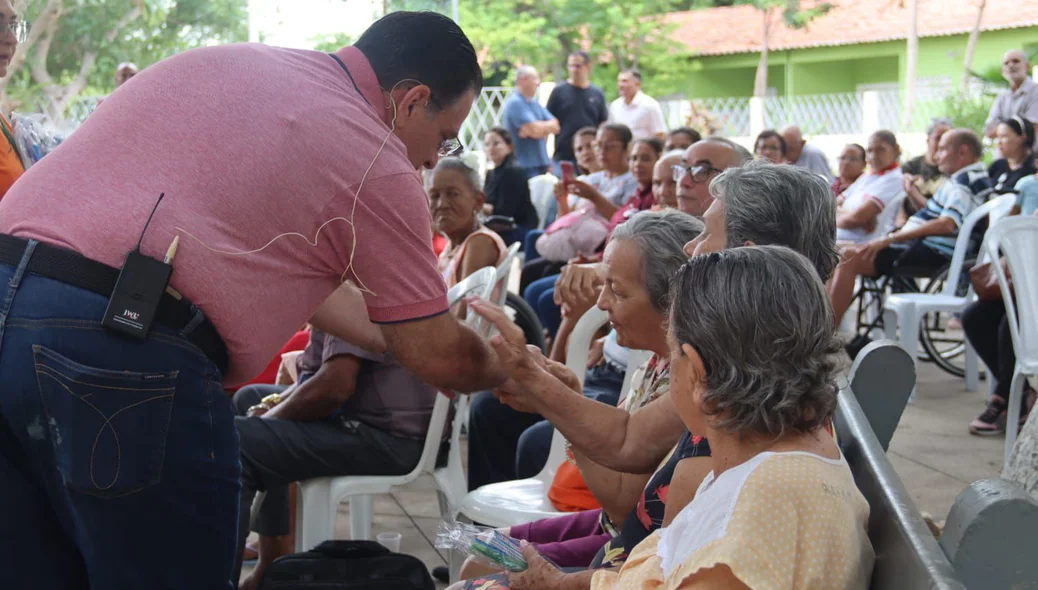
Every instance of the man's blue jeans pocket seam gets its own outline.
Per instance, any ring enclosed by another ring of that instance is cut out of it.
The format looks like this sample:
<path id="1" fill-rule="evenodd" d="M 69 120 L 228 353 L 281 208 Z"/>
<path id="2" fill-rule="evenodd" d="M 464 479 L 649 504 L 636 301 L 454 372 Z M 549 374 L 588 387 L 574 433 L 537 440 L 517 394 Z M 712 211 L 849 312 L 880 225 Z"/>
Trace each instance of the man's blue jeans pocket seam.
<path id="1" fill-rule="evenodd" d="M 33 346 L 37 383 L 57 465 L 67 488 L 80 493 L 103 498 L 116 498 L 129 495 L 160 483 L 161 479 L 178 372 L 137 373 L 95 368 L 74 362 L 45 347 Z"/>

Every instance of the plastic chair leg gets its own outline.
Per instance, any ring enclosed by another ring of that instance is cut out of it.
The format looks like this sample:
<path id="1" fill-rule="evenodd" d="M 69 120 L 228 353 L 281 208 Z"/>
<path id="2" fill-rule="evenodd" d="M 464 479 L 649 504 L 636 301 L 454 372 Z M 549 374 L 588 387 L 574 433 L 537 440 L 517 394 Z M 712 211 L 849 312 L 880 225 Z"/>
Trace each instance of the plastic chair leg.
<path id="1" fill-rule="evenodd" d="M 335 533 L 334 529 L 337 506 L 332 505 L 330 485 L 323 482 L 309 482 L 301 485 L 297 497 L 297 521 L 296 550 L 300 552 L 309 550 L 324 540 L 334 539 Z"/>
<path id="2" fill-rule="evenodd" d="M 1004 466 L 1008 465 L 1009 459 L 1018 434 L 1018 424 L 1020 416 L 1021 404 L 1022 395 L 1026 381 L 1026 375 L 1023 374 L 1018 366 L 1013 375 L 1008 403 L 1004 455 Z"/>
<path id="3" fill-rule="evenodd" d="M 885 336 L 889 340 L 897 341 L 898 315 L 896 311 L 889 309 L 885 309 L 883 312 L 883 325 Z"/>
<path id="4" fill-rule="evenodd" d="M 967 391 L 973 392 L 979 390 L 979 362 L 977 354 L 967 339 L 965 342 L 965 386 Z"/>
<path id="5" fill-rule="evenodd" d="M 900 317 L 898 317 L 897 325 L 900 332 L 899 343 L 916 365 L 918 372 L 918 344 L 920 327 L 919 316 L 915 305 L 907 305 L 902 308 Z M 914 403 L 917 388 L 913 388 L 912 394 L 910 395 L 908 403 Z M 890 328 L 885 328 L 889 334 Z"/>
<path id="6" fill-rule="evenodd" d="M 370 540 L 372 536 L 372 527 L 373 497 L 370 495 L 356 495 L 350 497 L 350 535 L 352 540 Z M 333 523 L 335 512 L 333 508 L 332 516 Z"/>

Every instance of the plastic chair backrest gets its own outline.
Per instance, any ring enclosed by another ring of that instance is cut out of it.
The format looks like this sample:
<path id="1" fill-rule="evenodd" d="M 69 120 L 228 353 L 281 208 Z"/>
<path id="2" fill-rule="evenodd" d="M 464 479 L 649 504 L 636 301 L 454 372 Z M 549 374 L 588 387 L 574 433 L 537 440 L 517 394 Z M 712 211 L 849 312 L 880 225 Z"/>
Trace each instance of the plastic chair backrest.
<path id="1" fill-rule="evenodd" d="M 545 174 L 533 177 L 529 181 L 531 199 L 538 216 L 538 229 L 543 229 L 545 224 L 550 205 L 554 197 L 554 187 L 559 182 L 558 178 L 550 174 Z"/>
<path id="2" fill-rule="evenodd" d="M 452 307 L 470 295 L 476 295 L 483 299 L 490 300 L 495 283 L 495 279 L 497 272 L 496 268 L 487 266 L 473 273 L 451 288 L 448 293 L 448 304 Z M 467 314 L 465 323 L 485 339 L 489 334 L 490 326 L 470 309 Z"/>
<path id="3" fill-rule="evenodd" d="M 1038 364 L 1038 272 L 1035 272 L 1034 257 L 1038 249 L 1038 218 L 1028 216 L 1006 218 L 989 229 L 985 242 L 988 255 L 999 282 L 1005 304 L 1011 336 L 1018 363 L 1027 364 Z M 1012 275 L 1014 297 L 998 258 L 999 249 L 1005 257 Z"/>
<path id="4" fill-rule="evenodd" d="M 569 336 L 566 353 L 566 366 L 571 370 L 582 380 L 587 369 L 587 363 L 591 344 L 596 332 L 608 322 L 608 313 L 594 305 L 580 318 Z"/>
<path id="5" fill-rule="evenodd" d="M 438 393 L 434 406 L 420 460 L 412 474 L 426 472 L 431 473 L 434 469 L 448 416 L 453 400 L 442 393 Z M 485 297 L 489 296 L 489 290 L 493 288 L 496 271 L 493 267 L 486 267 L 475 272 L 451 288 L 448 293 L 448 303 L 452 306 L 470 295 L 475 294 Z M 470 311 L 465 323 L 480 333 L 475 325 L 480 316 Z"/>
<path id="6" fill-rule="evenodd" d="M 608 313 L 593 305 L 578 321 L 570 335 L 567 343 L 566 366 L 575 373 L 582 383 L 586 375 L 589 352 L 592 340 L 597 330 L 608 322 Z M 543 469 L 535 478 L 550 484 L 559 466 L 566 458 L 566 442 L 560 431 L 554 430 L 548 458 Z"/>
<path id="7" fill-rule="evenodd" d="M 948 272 L 948 276 L 941 295 L 956 296 L 960 277 L 972 234 L 973 229 L 981 220 L 990 215 L 998 216 L 1007 214 L 1015 202 L 1016 195 L 1008 194 L 991 199 L 977 208 L 967 216 L 959 228 L 950 267 Z"/>
<path id="8" fill-rule="evenodd" d="M 494 302 L 497 306 L 504 306 L 507 297 L 508 289 L 508 284 L 514 263 L 521 245 L 520 243 L 516 242 L 509 247 L 504 260 L 496 269 L 494 284 L 497 291 L 497 295 Z"/>

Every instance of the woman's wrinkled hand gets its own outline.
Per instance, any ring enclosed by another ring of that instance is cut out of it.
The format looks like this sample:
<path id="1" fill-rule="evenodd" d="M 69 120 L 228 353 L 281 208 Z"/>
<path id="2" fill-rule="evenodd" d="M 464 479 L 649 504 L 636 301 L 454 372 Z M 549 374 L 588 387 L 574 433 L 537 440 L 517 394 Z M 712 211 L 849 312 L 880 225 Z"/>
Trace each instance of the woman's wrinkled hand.
<path id="1" fill-rule="evenodd" d="M 565 573 L 546 560 L 532 545 L 525 541 L 520 541 L 520 548 L 524 558 L 529 566 L 525 571 L 517 573 L 512 572 L 508 574 L 509 587 L 513 590 L 559 590 Z"/>

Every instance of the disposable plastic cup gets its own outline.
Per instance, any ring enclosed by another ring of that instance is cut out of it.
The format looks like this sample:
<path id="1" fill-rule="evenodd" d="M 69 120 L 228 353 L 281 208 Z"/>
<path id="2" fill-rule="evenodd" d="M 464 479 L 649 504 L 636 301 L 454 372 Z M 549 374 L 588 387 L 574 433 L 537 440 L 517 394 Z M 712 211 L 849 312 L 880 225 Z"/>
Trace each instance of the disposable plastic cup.
<path id="1" fill-rule="evenodd" d="M 384 546 L 392 552 L 397 553 L 400 551 L 401 542 L 402 538 L 402 534 L 394 531 L 379 533 L 376 537 L 378 543 Z"/>

